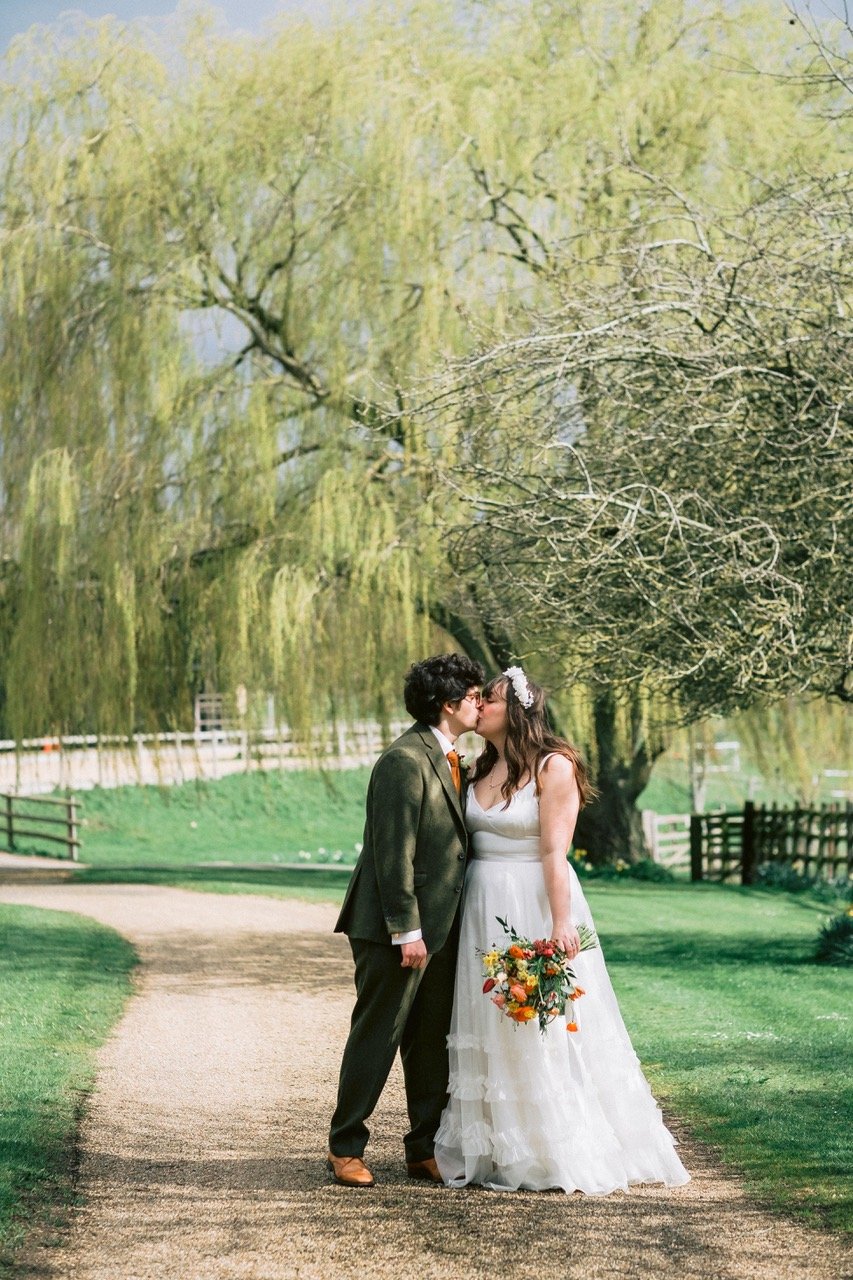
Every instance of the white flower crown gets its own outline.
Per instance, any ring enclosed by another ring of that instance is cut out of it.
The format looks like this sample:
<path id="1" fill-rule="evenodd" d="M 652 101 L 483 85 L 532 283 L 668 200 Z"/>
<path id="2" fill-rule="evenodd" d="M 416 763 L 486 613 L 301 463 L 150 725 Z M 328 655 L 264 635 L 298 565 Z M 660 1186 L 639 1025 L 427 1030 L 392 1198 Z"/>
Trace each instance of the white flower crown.
<path id="1" fill-rule="evenodd" d="M 512 666 L 501 673 L 511 682 L 515 694 L 518 700 L 526 710 L 534 703 L 534 696 L 529 687 L 528 680 L 521 666 Z"/>

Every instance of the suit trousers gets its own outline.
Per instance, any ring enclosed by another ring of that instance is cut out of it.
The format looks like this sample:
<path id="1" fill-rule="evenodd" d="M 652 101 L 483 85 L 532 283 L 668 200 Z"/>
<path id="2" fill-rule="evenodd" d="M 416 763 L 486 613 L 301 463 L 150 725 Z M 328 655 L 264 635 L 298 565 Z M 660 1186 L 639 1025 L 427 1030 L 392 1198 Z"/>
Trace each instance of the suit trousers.
<path id="1" fill-rule="evenodd" d="M 405 1157 L 411 1163 L 433 1156 L 434 1138 L 448 1095 L 448 1055 L 446 1039 L 450 1027 L 459 932 L 458 912 L 447 941 L 422 970 L 402 967 L 400 947 L 356 938 L 349 939 L 355 963 L 356 1002 L 341 1065 L 337 1102 L 330 1129 L 329 1145 L 333 1155 L 362 1157 L 369 1137 L 366 1120 L 371 1116 L 386 1083 L 398 1048 L 401 1053 L 410 1130 L 404 1137 Z"/>

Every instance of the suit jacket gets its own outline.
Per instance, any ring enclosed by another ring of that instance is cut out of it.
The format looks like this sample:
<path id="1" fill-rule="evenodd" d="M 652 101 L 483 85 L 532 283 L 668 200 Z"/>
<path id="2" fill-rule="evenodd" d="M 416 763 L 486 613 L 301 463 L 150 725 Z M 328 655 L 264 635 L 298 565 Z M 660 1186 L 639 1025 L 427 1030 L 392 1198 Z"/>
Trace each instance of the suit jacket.
<path id="1" fill-rule="evenodd" d="M 421 929 L 428 952 L 437 952 L 446 941 L 460 903 L 468 846 L 463 809 L 464 799 L 457 794 L 445 755 L 429 726 L 418 722 L 392 743 L 376 761 L 368 786 L 363 848 L 350 881 L 335 931 L 359 938 L 391 945 L 391 934 Z"/>

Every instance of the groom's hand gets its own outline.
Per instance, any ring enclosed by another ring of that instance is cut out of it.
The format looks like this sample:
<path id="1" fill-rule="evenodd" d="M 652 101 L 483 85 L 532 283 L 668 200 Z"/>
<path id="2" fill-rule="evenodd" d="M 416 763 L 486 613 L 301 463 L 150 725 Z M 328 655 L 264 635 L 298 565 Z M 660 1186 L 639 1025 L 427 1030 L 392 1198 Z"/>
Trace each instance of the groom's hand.
<path id="1" fill-rule="evenodd" d="M 401 966 L 420 969 L 425 967 L 428 959 L 428 954 L 425 942 L 421 939 L 414 942 L 401 944 Z"/>

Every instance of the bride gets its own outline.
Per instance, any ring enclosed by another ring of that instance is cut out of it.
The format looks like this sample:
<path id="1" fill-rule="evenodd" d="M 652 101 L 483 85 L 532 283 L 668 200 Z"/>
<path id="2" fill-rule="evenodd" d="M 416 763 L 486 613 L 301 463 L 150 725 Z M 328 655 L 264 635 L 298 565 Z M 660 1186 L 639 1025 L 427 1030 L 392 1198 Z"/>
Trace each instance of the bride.
<path id="1" fill-rule="evenodd" d="M 640 1182 L 661 1182 L 673 1187 L 689 1181 L 628 1037 L 599 947 L 581 952 L 577 924 L 593 924 L 578 878 L 566 858 L 579 809 L 592 793 L 582 761 L 572 746 L 552 734 L 546 723 L 543 691 L 516 666 L 484 687 L 477 730 L 487 743 L 474 769 L 468 791 L 466 818 L 473 849 L 466 875 L 451 1032 L 449 1097 L 436 1138 L 435 1155 L 443 1180 L 454 1187 L 474 1183 L 501 1190 L 557 1188 L 601 1195 Z M 570 1007 L 578 1029 L 568 1033 L 566 1019 L 558 1018 L 541 1034 L 536 1023 L 518 1027 L 484 995 L 480 951 L 509 944 L 496 920 L 499 915 L 528 939 L 550 937 L 566 949 L 585 995 Z"/>

